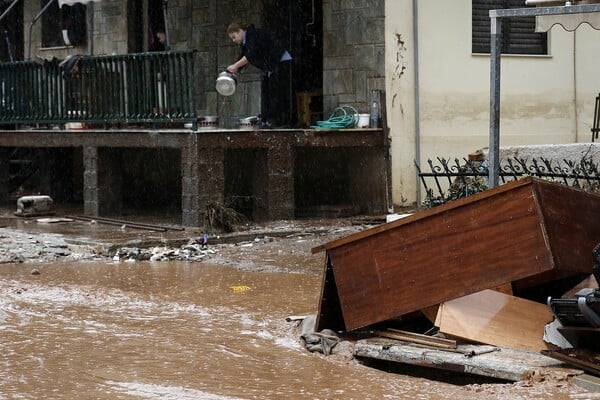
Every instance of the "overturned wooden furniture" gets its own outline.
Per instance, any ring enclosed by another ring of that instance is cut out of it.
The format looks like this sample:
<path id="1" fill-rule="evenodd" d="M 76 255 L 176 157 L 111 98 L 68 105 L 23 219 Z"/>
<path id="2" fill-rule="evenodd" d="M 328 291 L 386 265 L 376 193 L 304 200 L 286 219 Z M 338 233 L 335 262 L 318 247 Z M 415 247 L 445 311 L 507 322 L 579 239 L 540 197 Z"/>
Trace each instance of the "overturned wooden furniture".
<path id="1" fill-rule="evenodd" d="M 349 331 L 410 313 L 466 295 L 508 283 L 522 287 L 532 286 L 570 276 L 585 276 L 589 274 L 593 261 L 591 251 L 600 240 L 600 196 L 563 185 L 533 178 L 526 178 L 386 224 L 314 248 L 313 253 L 326 251 L 326 263 L 316 330 L 327 329 Z"/>

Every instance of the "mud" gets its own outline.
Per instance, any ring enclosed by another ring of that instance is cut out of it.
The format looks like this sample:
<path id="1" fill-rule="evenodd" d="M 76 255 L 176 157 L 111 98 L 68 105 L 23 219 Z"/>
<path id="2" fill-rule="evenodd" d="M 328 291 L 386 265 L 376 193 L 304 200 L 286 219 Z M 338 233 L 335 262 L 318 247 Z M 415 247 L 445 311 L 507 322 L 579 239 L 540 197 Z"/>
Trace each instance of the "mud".
<path id="1" fill-rule="evenodd" d="M 286 316 L 314 314 L 318 306 L 324 263 L 324 253 L 310 254 L 313 247 L 371 226 L 366 220 L 335 220 L 331 221 L 286 221 L 264 226 L 254 226 L 234 235 L 214 235 L 208 248 L 212 251 L 201 261 L 139 261 L 127 257 L 114 259 L 120 248 L 136 248 L 135 244 L 159 243 L 166 249 L 176 250 L 200 236 L 201 232 L 190 231 L 168 234 L 130 232 L 119 229 L 75 224 L 41 226 L 34 222 L 0 229 L 2 254 L 20 255 L 16 261 L 6 261 L 0 268 L 0 328 L 3 334 L 0 343 L 0 398 L 223 399 L 529 399 L 583 399 L 586 393 L 571 382 L 550 376 L 536 376 L 519 383 L 479 383 L 435 370 L 375 368 L 353 359 L 351 338 L 336 347 L 329 357 L 307 352 L 301 342 L 296 323 L 286 321 Z"/>

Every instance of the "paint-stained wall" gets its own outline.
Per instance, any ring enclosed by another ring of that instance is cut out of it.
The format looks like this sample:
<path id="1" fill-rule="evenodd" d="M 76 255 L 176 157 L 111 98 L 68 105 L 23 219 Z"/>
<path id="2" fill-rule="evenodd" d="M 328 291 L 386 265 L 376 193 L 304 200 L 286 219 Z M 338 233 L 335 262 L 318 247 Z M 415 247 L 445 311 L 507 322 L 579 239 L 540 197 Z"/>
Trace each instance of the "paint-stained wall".
<path id="1" fill-rule="evenodd" d="M 414 20 L 413 0 L 386 1 L 386 79 L 388 116 L 392 139 L 393 198 L 396 204 L 411 204 L 417 198 L 416 173 L 412 160 L 420 159 L 422 164 L 429 158 L 444 157 L 461 159 L 474 150 L 487 146 L 489 141 L 489 113 L 490 59 L 488 55 L 472 54 L 471 49 L 471 0 L 418 0 L 418 19 Z M 585 26 L 573 33 L 554 26 L 548 35 L 549 54 L 545 56 L 503 55 L 501 69 L 501 147 L 531 144 L 554 144 L 590 141 L 594 99 L 600 91 L 600 76 L 597 72 L 597 56 L 600 52 L 600 32 Z M 413 32 L 413 23 L 417 25 L 418 37 L 418 67 L 415 64 L 415 42 Z M 419 100 L 419 119 L 415 119 L 415 98 Z M 415 97 L 416 69 L 418 68 L 418 89 Z"/>

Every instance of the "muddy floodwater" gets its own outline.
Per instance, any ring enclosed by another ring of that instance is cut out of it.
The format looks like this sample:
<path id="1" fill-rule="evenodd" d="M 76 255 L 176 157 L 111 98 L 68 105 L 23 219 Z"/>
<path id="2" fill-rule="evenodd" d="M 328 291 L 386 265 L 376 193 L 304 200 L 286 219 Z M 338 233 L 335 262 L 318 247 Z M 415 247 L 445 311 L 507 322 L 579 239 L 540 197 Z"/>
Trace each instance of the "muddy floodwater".
<path id="1" fill-rule="evenodd" d="M 511 384 L 457 385 L 419 377 L 388 372 L 363 365 L 345 355 L 324 356 L 307 352 L 300 340 L 296 326 L 284 318 L 315 312 L 319 300 L 321 275 L 280 272 L 257 272 L 206 263 L 167 262 L 113 262 L 106 261 L 34 265 L 0 264 L 0 399 L 401 399 L 572 399 L 562 384 L 546 386 Z M 40 271 L 38 275 L 32 275 L 32 267 Z"/>

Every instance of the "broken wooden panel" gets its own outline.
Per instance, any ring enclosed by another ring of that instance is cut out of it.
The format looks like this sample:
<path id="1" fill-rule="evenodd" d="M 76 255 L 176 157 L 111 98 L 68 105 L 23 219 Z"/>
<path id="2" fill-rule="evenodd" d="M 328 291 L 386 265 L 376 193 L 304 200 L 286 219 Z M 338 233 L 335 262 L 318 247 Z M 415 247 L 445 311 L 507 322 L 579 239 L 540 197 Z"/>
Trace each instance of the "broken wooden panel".
<path id="1" fill-rule="evenodd" d="M 534 374 L 552 373 L 552 375 L 566 380 L 575 375 L 581 375 L 583 371 L 576 369 L 565 368 L 562 362 L 535 352 L 513 349 L 502 349 L 498 351 L 488 351 L 490 346 L 480 345 L 458 345 L 456 351 L 448 351 L 448 349 L 438 349 L 426 346 L 415 345 L 383 338 L 359 339 L 354 348 L 354 356 L 358 358 L 383 360 L 412 365 L 435 368 L 445 370 L 513 381 L 521 381 Z"/>
<path id="2" fill-rule="evenodd" d="M 326 276 L 322 293 L 336 293 L 338 297 L 322 299 L 317 324 L 318 329 L 352 330 L 399 316 L 466 295 L 536 275 L 558 267 L 566 273 L 591 268 L 591 248 L 588 265 L 573 265 L 569 260 L 579 258 L 580 251 L 574 247 L 600 241 L 600 226 L 593 226 L 600 213 L 600 197 L 561 185 L 532 178 L 527 178 L 456 201 L 316 247 L 313 252 L 325 250 L 327 254 Z M 586 207 L 560 210 L 557 204 L 583 204 L 582 200 L 556 200 L 556 196 L 567 197 L 585 196 Z M 568 228 L 568 219 L 582 210 L 584 217 L 575 217 L 581 232 L 574 236 L 567 228 L 561 233 L 560 226 Z M 545 213 L 540 209 L 546 203 L 554 212 Z M 569 238 L 585 239 L 583 243 L 569 242 Z M 545 226 L 552 226 L 552 234 L 548 234 Z M 546 221 L 545 217 L 559 221 Z M 560 258 L 553 257 L 555 250 Z"/>
<path id="3" fill-rule="evenodd" d="M 553 316 L 548 307 L 544 304 L 522 299 L 491 290 L 484 291 L 472 294 L 456 299 L 448 301 L 440 305 L 435 324 L 439 328 L 441 333 L 479 343 L 494 345 L 501 347 L 538 351 L 549 348 L 547 344 L 543 341 L 544 327 L 553 320 Z"/>
<path id="4" fill-rule="evenodd" d="M 585 349 L 575 349 L 566 349 L 544 350 L 543 349 L 542 354 L 555 359 L 560 360 L 594 375 L 600 376 L 600 363 L 598 359 L 598 353 Z"/>

